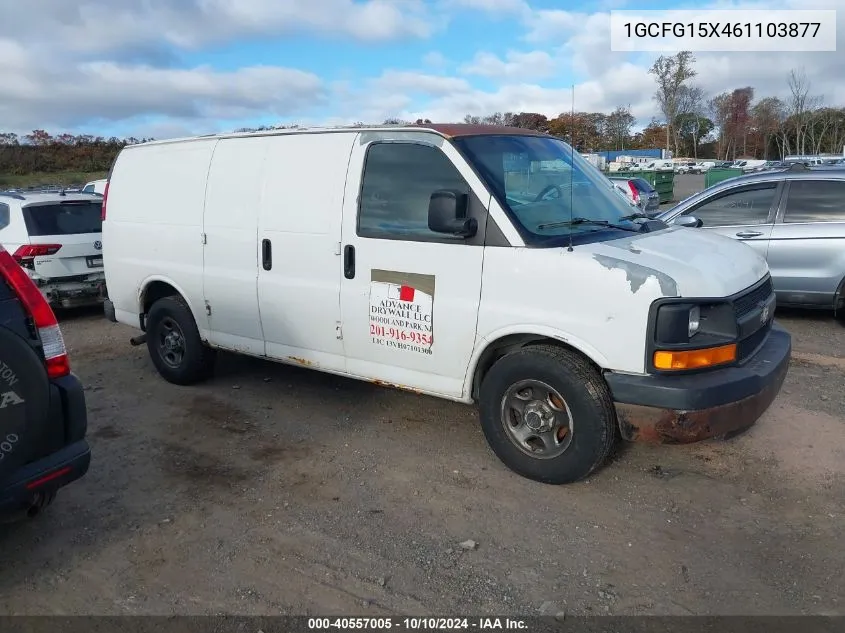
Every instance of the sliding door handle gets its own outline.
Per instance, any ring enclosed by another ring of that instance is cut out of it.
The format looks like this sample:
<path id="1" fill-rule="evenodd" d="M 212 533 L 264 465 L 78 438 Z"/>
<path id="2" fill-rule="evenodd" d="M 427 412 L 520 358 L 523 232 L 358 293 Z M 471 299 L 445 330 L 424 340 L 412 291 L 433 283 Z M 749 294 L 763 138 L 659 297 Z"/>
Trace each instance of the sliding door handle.
<path id="1" fill-rule="evenodd" d="M 262 264 L 263 268 L 267 271 L 271 270 L 272 266 L 272 247 L 270 239 L 262 239 Z"/>
<path id="2" fill-rule="evenodd" d="M 352 245 L 346 245 L 344 248 L 344 275 L 346 279 L 353 279 L 355 276 L 355 247 Z"/>
<path id="3" fill-rule="evenodd" d="M 740 238 L 747 238 L 758 237 L 762 235 L 762 232 L 752 231 L 741 231 L 737 233 L 736 232 L 736 236 Z"/>

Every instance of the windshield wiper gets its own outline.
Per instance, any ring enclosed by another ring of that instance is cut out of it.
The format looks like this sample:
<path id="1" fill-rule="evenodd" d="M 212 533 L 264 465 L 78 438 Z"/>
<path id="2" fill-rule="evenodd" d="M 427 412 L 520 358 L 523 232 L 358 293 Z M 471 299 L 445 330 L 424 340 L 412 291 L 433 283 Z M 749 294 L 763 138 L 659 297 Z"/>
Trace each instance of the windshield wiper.
<path id="1" fill-rule="evenodd" d="M 631 214 L 620 217 L 618 221 L 628 221 L 638 219 L 649 219 L 649 216 L 646 214 L 637 212 L 632 214 Z"/>
<path id="2" fill-rule="evenodd" d="M 577 217 L 570 220 L 545 223 L 539 224 L 537 228 L 540 230 L 551 229 L 584 224 L 602 226 L 633 232 L 639 232 L 640 228 L 627 227 L 614 224 L 606 220 L 598 220 L 580 217 Z"/>

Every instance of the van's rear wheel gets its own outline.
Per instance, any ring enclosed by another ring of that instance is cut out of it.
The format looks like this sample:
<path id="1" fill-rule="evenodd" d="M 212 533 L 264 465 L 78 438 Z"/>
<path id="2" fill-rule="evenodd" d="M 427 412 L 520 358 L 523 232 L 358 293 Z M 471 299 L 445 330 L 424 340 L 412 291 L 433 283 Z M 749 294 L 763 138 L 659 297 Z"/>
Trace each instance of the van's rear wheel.
<path id="1" fill-rule="evenodd" d="M 194 384 L 210 377 L 214 370 L 215 352 L 203 343 L 193 316 L 190 310 L 180 297 L 165 297 L 156 301 L 148 312 L 146 323 L 147 345 L 152 361 L 160 375 L 169 382 L 180 385 Z"/>
<path id="2" fill-rule="evenodd" d="M 506 466 L 519 474 L 531 479 L 552 484 L 572 483 L 588 476 L 606 460 L 618 437 L 618 430 L 615 412 L 608 388 L 598 371 L 586 360 L 573 351 L 555 346 L 544 345 L 527 347 L 503 357 L 494 364 L 483 379 L 480 392 L 480 415 L 483 431 L 491 448 Z"/>

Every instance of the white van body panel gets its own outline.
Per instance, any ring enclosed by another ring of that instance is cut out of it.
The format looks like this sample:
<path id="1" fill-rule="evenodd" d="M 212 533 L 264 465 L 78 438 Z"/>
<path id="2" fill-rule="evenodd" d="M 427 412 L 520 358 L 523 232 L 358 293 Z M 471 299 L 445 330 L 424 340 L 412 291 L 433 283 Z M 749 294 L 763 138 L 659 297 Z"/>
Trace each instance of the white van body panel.
<path id="1" fill-rule="evenodd" d="M 601 367 L 612 367 L 614 371 L 644 373 L 647 319 L 630 319 L 633 313 L 647 314 L 651 303 L 658 298 L 676 296 L 717 297 L 728 296 L 757 282 L 768 270 L 764 261 L 750 248 L 738 250 L 727 239 L 700 231 L 689 231 L 696 235 L 668 235 L 687 229 L 672 227 L 657 234 L 634 234 L 630 237 L 569 249 L 487 249 L 484 264 L 484 283 L 478 321 L 478 344 L 473 357 L 475 362 L 489 343 L 511 334 L 536 334 L 558 339 L 579 350 Z M 543 297 L 531 309 L 521 297 Z M 702 276 L 701 270 L 718 269 L 721 274 Z M 468 377 L 463 389 L 469 388 L 472 377 Z"/>
<path id="2" fill-rule="evenodd" d="M 343 242 L 356 247 L 356 276 L 352 279 L 341 279 L 341 302 L 344 344 L 348 372 L 358 377 L 401 385 L 455 399 L 463 399 L 466 370 L 474 348 L 476 323 L 481 292 L 484 246 L 469 246 L 461 242 L 445 244 L 359 237 L 356 232 L 359 191 L 362 184 L 362 170 L 367 152 L 373 142 L 389 142 L 403 136 L 386 134 L 362 136 L 352 150 L 344 211 Z M 400 279 L 426 278 L 432 285 L 432 324 L 434 343 L 426 354 L 426 346 L 417 341 L 388 341 L 384 344 L 374 344 L 370 322 L 371 311 L 377 302 L 374 294 L 381 283 L 386 284 L 391 278 Z M 470 167 L 452 146 L 443 142 L 443 138 L 430 133 L 415 135 L 405 140 L 424 145 L 445 154 L 489 213 L 490 195 Z M 398 351 L 394 344 L 407 345 L 414 351 Z"/>
<path id="3" fill-rule="evenodd" d="M 120 152 L 113 168 L 107 203 L 107 220 L 103 225 L 103 252 L 109 296 L 115 307 L 116 314 L 121 322 L 137 327 L 143 307 L 142 293 L 151 280 L 165 281 L 178 289 L 194 314 L 203 339 L 208 337 L 207 322 L 203 317 L 203 258 L 202 227 L 206 183 L 212 155 L 217 139 L 200 139 L 187 143 L 137 145 Z M 108 215 L 115 208 L 114 216 Z"/>
<path id="4" fill-rule="evenodd" d="M 366 380 L 390 384 L 469 403 L 474 370 L 485 349 L 504 336 L 526 334 L 553 338 L 573 346 L 605 370 L 644 374 L 647 316 L 651 302 L 661 297 L 726 297 L 751 286 L 767 274 L 766 261 L 744 244 L 707 232 L 678 227 L 566 248 L 526 248 L 515 226 L 456 148 L 432 130 L 340 130 L 225 136 L 131 146 L 122 151 L 112 172 L 103 241 L 108 285 L 117 320 L 138 328 L 144 289 L 154 280 L 168 282 L 185 298 L 197 321 L 202 337 L 214 346 Z M 398 142 L 422 145 L 445 155 L 497 226 L 509 246 L 365 237 L 359 235 L 358 214 L 365 157 L 374 144 Z M 402 284 L 402 279 L 420 279 L 431 288 L 430 321 L 434 343 L 418 351 L 374 341 L 370 316 L 379 313 L 379 291 Z M 344 246 L 355 247 L 355 274 L 349 278 L 344 274 Z M 264 268 L 262 241 L 272 244 L 272 267 Z"/>
<path id="5" fill-rule="evenodd" d="M 208 329 L 208 342 L 224 349 L 262 356 L 265 352 L 264 337 L 258 313 L 257 275 L 258 263 L 258 210 L 261 200 L 261 189 L 269 138 L 244 139 L 233 138 L 220 140 L 214 150 L 206 188 L 203 227 L 206 243 L 203 252 L 203 287 L 204 299 L 212 308 L 210 315 L 206 309 L 194 313 L 202 329 Z"/>
<path id="6" fill-rule="evenodd" d="M 344 342 L 339 336 L 342 259 L 340 255 L 341 227 L 347 169 L 356 133 L 306 135 L 275 135 L 267 138 L 268 146 L 259 217 L 259 240 L 270 239 L 272 246 L 272 269 L 268 271 L 258 264 L 258 297 L 268 357 L 340 372 L 345 371 Z"/>

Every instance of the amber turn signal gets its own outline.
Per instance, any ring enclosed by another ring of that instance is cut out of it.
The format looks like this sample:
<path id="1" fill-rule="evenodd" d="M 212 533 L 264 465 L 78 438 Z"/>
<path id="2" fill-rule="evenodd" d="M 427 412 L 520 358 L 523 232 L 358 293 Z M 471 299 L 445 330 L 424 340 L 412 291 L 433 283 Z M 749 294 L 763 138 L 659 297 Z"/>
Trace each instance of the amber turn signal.
<path id="1" fill-rule="evenodd" d="M 666 351 L 660 350 L 655 352 L 653 356 L 653 363 L 656 369 L 663 370 L 683 370 L 709 367 L 729 363 L 736 360 L 736 344 L 693 350 Z"/>

